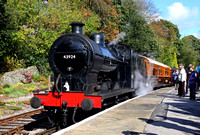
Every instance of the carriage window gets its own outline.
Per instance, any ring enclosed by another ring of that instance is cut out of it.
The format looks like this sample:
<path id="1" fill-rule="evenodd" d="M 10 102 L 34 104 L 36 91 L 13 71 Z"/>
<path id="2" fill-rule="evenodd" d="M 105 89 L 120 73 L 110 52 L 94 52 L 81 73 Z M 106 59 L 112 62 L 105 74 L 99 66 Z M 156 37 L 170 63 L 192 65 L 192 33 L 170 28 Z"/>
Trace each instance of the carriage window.
<path id="1" fill-rule="evenodd" d="M 153 75 L 157 75 L 157 69 L 154 68 L 153 71 Z"/>
<path id="2" fill-rule="evenodd" d="M 162 70 L 159 69 L 159 75 L 162 75 Z"/>
<path id="3" fill-rule="evenodd" d="M 169 72 L 167 71 L 165 71 L 165 75 L 169 75 Z"/>

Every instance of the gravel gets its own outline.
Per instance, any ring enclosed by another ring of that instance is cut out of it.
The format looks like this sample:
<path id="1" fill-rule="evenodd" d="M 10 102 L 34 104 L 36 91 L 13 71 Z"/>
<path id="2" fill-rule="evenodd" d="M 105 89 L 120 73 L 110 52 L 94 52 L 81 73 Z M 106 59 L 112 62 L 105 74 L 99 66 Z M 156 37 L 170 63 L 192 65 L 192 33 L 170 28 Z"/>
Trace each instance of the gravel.
<path id="1" fill-rule="evenodd" d="M 6 109 L 6 110 L 4 108 L 0 107 L 0 110 L 3 110 L 1 111 L 5 110 L 4 112 L 5 113 L 0 115 L 0 119 L 8 118 L 9 117 L 20 114 L 34 110 L 29 104 L 24 104 L 21 102 L 25 102 L 29 103 L 29 101 L 33 96 L 33 94 L 31 93 L 27 95 L 22 97 L 14 98 L 10 98 L 0 99 L 4 102 L 6 102 L 6 105 L 13 106 L 18 106 L 23 108 L 20 110 L 10 110 Z M 3 95 L 1 95 L 0 98 L 3 98 Z M 22 103 L 19 103 L 20 102 Z"/>

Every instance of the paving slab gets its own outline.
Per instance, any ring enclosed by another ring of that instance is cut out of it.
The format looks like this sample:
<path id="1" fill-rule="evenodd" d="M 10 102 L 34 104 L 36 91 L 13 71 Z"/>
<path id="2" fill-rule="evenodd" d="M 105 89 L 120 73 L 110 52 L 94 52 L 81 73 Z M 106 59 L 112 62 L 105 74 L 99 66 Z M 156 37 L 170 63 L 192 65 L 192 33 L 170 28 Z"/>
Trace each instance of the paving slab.
<path id="1" fill-rule="evenodd" d="M 167 109 L 167 113 L 165 118 L 159 115 L 160 110 L 164 108 L 161 107 L 159 111 L 156 109 L 153 114 L 155 115 L 151 119 L 146 123 L 148 123 L 145 129 L 145 134 L 160 135 L 200 135 L 200 93 L 196 94 L 197 100 L 195 101 L 189 100 L 189 94 L 184 97 L 179 97 L 177 96 L 178 92 L 177 90 L 173 90 L 171 93 L 166 96 L 161 104 L 165 106 L 168 105 Z"/>

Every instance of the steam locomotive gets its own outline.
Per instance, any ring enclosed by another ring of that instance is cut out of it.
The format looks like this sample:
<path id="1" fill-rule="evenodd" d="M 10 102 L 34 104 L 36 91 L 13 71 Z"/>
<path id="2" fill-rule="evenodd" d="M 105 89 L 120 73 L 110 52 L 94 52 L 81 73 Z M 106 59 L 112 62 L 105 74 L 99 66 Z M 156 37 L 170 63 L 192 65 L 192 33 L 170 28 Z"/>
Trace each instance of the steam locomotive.
<path id="1" fill-rule="evenodd" d="M 171 69 L 167 66 L 151 60 L 143 56 L 135 55 L 132 49 L 124 45 L 117 44 L 109 45 L 105 45 L 104 35 L 100 33 L 95 33 L 90 36 L 90 38 L 83 37 L 83 28 L 84 24 L 80 22 L 71 22 L 72 29 L 72 33 L 64 34 L 55 41 L 51 47 L 49 53 L 49 63 L 54 75 L 54 84 L 50 91 L 46 93 L 35 93 L 33 98 L 31 99 L 30 103 L 33 108 L 37 108 L 43 106 L 47 110 L 56 114 L 62 116 L 62 125 L 67 127 L 68 110 L 73 108 L 74 112 L 78 107 L 87 112 L 98 107 L 100 109 L 112 103 L 116 103 L 127 98 L 134 97 L 137 86 L 135 86 L 135 78 L 137 78 L 135 72 L 138 65 L 139 67 L 139 71 L 145 79 L 146 77 L 152 76 L 156 77 L 156 81 L 160 84 L 171 84 Z M 151 72 L 153 71 L 148 70 L 150 66 L 154 67 L 157 71 Z M 165 75 L 165 71 L 168 71 L 168 76 Z"/>

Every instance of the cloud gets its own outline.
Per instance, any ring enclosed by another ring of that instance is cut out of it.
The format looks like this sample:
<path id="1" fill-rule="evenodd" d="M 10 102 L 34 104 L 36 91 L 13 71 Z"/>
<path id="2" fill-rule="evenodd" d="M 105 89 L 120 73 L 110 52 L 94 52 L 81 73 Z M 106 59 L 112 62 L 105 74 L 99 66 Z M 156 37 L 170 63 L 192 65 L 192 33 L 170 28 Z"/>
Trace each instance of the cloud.
<path id="1" fill-rule="evenodd" d="M 198 7 L 189 7 L 185 6 L 181 3 L 180 2 L 176 2 L 171 5 L 167 7 L 167 13 L 165 17 L 163 18 L 165 19 L 172 22 L 174 24 L 178 26 L 180 33 L 182 36 L 193 35 L 198 38 L 200 38 L 200 31 L 198 31 L 200 26 L 200 21 Z"/>
<path id="2" fill-rule="evenodd" d="M 167 7 L 168 11 L 168 15 L 167 15 L 166 19 L 171 21 L 174 22 L 178 22 L 186 20 L 192 17 L 197 17 L 199 13 L 198 14 L 198 9 L 197 7 L 191 8 L 193 9 L 183 6 L 182 3 L 177 2 L 175 3 L 174 3 L 170 6 Z"/>

